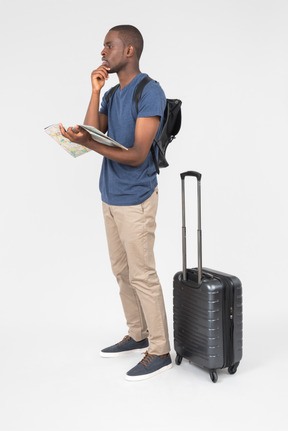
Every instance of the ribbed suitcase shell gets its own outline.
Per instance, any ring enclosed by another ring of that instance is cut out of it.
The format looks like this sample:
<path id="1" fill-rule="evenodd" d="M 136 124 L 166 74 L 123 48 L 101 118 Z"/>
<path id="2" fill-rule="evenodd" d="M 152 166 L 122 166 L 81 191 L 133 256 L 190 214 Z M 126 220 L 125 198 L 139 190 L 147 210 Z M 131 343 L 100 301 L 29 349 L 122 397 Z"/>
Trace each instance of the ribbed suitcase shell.
<path id="1" fill-rule="evenodd" d="M 235 372 L 242 357 L 242 289 L 241 282 L 237 277 L 215 271 L 207 268 L 203 268 L 203 279 L 200 286 L 197 281 L 198 273 L 197 269 L 187 270 L 187 280 L 183 282 L 183 273 L 179 272 L 174 276 L 173 301 L 174 327 L 174 346 L 178 359 L 183 357 L 200 366 L 208 369 L 213 373 L 210 378 L 215 378 L 215 370 L 228 367 L 231 374 Z M 209 274 L 206 279 L 205 273 Z"/>

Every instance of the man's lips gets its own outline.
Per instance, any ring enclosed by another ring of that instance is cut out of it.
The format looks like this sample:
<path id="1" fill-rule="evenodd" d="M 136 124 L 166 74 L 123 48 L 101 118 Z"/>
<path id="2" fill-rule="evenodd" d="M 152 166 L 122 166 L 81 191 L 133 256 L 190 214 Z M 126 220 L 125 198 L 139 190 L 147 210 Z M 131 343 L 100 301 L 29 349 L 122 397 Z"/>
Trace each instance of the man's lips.
<path id="1" fill-rule="evenodd" d="M 109 64 L 107 60 L 102 59 L 102 65 L 107 66 L 109 66 Z"/>

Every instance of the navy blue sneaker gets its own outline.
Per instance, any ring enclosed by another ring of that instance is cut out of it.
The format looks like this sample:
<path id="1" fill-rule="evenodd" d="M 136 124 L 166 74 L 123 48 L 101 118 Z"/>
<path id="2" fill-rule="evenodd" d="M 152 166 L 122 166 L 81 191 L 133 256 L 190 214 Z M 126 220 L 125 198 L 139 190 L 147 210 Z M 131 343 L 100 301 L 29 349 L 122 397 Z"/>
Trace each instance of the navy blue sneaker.
<path id="1" fill-rule="evenodd" d="M 127 335 L 123 339 L 123 340 L 116 344 L 101 350 L 100 355 L 103 357 L 116 357 L 132 351 L 135 352 L 139 351 L 142 352 L 146 350 L 148 346 L 148 340 L 147 338 L 141 341 L 137 342 L 131 337 Z"/>
<path id="2" fill-rule="evenodd" d="M 172 364 L 170 353 L 158 356 L 157 355 L 149 354 L 146 350 L 145 356 L 136 366 L 126 373 L 126 380 L 133 381 L 133 380 L 137 381 L 147 379 L 160 373 L 171 368 Z"/>

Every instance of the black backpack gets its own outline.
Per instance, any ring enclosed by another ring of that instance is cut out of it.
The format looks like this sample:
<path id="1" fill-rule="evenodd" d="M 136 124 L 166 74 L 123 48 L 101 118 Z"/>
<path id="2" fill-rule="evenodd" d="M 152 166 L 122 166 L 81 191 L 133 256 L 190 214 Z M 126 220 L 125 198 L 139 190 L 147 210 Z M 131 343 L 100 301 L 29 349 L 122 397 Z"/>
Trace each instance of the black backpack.
<path id="1" fill-rule="evenodd" d="M 168 146 L 176 136 L 180 130 L 181 124 L 181 108 L 182 102 L 178 99 L 166 99 L 166 106 L 165 108 L 162 129 L 159 137 L 155 139 L 151 147 L 151 151 L 156 170 L 158 174 L 160 173 L 159 168 L 165 168 L 169 165 L 166 159 L 166 151 Z M 134 93 L 133 100 L 136 104 L 136 110 L 138 114 L 138 104 L 141 98 L 142 92 L 146 84 L 152 80 L 149 76 L 145 76 L 139 83 L 136 88 Z M 112 87 L 109 91 L 106 96 L 106 102 L 108 103 L 111 98 L 120 85 L 118 83 L 116 86 Z M 154 143 L 158 146 L 158 159 L 157 159 L 155 150 Z"/>

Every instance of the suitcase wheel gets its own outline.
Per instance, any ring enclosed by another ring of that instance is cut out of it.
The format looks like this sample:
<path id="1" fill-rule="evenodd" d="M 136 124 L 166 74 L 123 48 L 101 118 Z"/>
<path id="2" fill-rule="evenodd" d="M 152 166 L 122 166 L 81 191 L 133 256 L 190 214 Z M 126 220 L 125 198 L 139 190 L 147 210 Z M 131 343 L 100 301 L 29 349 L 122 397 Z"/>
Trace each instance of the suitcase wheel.
<path id="1" fill-rule="evenodd" d="M 183 357 L 177 353 L 175 360 L 176 365 L 180 365 L 182 361 Z"/>
<path id="2" fill-rule="evenodd" d="M 229 374 L 235 374 L 237 370 L 239 363 L 239 362 L 236 363 L 231 366 L 229 368 L 228 366 L 228 370 Z"/>
<path id="3" fill-rule="evenodd" d="M 216 383 L 218 379 L 218 375 L 216 370 L 209 370 L 210 377 L 213 383 Z"/>

